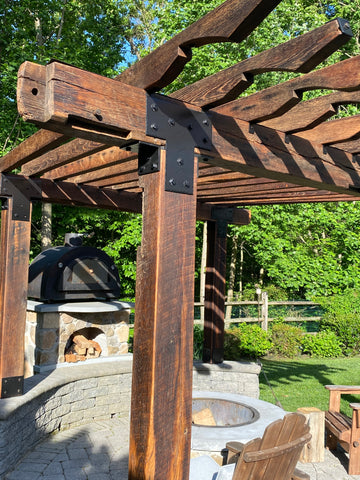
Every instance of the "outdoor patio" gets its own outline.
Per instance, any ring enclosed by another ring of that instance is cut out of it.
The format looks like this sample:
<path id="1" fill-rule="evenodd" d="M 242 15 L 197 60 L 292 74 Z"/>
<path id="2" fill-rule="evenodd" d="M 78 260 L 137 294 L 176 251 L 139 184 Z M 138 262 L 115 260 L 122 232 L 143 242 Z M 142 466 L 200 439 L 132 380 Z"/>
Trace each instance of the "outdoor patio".
<path id="1" fill-rule="evenodd" d="M 129 420 L 123 417 L 104 421 L 93 422 L 89 425 L 75 428 L 53 435 L 35 447 L 33 451 L 24 457 L 13 471 L 5 476 L 6 480 L 121 480 L 127 480 Z M 329 451 L 325 451 L 325 461 L 320 463 L 298 463 L 301 470 L 309 474 L 311 480 L 360 480 L 360 475 L 352 476 L 348 475 L 345 466 L 347 459 L 345 453 L 335 455 Z"/>

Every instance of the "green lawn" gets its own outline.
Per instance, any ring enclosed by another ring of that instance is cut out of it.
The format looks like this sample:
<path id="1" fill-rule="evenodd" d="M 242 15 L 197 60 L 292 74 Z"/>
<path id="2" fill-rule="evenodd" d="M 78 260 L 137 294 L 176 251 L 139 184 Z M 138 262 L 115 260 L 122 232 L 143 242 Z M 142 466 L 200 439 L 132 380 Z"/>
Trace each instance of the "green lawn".
<path id="1" fill-rule="evenodd" d="M 323 386 L 328 384 L 347 385 L 360 385 L 360 357 L 325 359 L 315 359 L 303 357 L 294 359 L 261 359 L 262 371 L 259 378 L 260 384 L 260 399 L 276 404 L 278 400 L 286 411 L 295 411 L 300 407 L 316 407 L 322 410 L 327 410 L 329 393 Z M 360 396 L 348 395 L 342 401 L 342 411 L 349 415 L 351 410 L 347 404 L 351 402 L 360 402 Z M 264 372 L 272 388 L 267 383 Z"/>

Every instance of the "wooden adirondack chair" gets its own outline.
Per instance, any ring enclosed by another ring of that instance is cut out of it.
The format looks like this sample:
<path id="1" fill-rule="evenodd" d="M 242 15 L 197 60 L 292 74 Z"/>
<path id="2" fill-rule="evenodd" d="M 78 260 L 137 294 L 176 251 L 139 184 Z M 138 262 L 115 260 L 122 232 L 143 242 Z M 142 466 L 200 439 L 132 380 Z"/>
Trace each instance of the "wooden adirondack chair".
<path id="1" fill-rule="evenodd" d="M 297 413 L 289 413 L 281 420 L 277 420 L 267 427 L 262 438 L 252 440 L 245 444 L 237 442 L 228 442 L 227 447 L 230 453 L 228 461 L 237 463 L 220 467 L 213 461 L 214 470 L 212 472 L 210 463 L 211 459 L 207 458 L 203 469 L 199 459 L 193 459 L 200 463 L 196 471 L 192 468 L 190 474 L 190 480 L 246 480 L 250 479 L 265 480 L 309 480 L 309 476 L 296 468 L 303 446 L 310 441 L 311 435 L 304 416 Z"/>
<path id="2" fill-rule="evenodd" d="M 329 390 L 330 394 L 329 401 L 329 410 L 325 413 L 326 445 L 330 450 L 336 450 L 338 442 L 349 454 L 349 462 L 348 471 L 349 475 L 360 475 L 360 403 L 350 403 L 350 407 L 353 409 L 352 420 L 348 417 L 340 412 L 340 402 L 342 394 L 360 394 L 360 386 L 330 385 L 324 387 Z"/>

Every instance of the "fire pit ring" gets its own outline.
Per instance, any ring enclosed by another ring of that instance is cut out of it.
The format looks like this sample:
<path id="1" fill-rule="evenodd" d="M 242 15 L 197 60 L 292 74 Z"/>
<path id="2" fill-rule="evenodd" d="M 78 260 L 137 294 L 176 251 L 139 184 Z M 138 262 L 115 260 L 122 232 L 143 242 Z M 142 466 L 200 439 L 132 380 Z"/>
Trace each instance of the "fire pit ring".
<path id="1" fill-rule="evenodd" d="M 214 406 L 208 409 L 215 413 L 217 403 L 225 405 L 242 415 L 242 412 L 246 412 L 245 416 L 251 417 L 243 422 L 233 419 L 233 425 L 220 425 L 222 420 L 214 422 L 218 425 L 200 425 L 195 422 L 192 426 L 192 450 L 194 454 L 220 454 L 225 447 L 225 444 L 230 441 L 237 441 L 245 443 L 251 440 L 262 436 L 266 427 L 275 420 L 282 419 L 287 412 L 273 404 L 254 398 L 236 394 L 210 391 L 193 391 L 193 404 L 201 400 L 203 405 Z M 239 408 L 234 408 L 234 404 L 240 406 Z M 223 423 L 227 423 L 226 419 Z"/>

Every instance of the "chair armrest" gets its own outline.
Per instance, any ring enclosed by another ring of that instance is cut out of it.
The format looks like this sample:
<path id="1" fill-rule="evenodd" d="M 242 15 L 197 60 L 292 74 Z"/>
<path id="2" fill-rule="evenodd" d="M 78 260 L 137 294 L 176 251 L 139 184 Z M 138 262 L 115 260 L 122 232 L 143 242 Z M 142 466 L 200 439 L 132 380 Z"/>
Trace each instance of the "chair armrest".
<path id="1" fill-rule="evenodd" d="M 333 391 L 338 392 L 341 394 L 360 394 L 360 386 L 342 385 L 325 385 L 325 388 L 329 390 L 331 392 Z"/>
<path id="2" fill-rule="evenodd" d="M 226 464 L 236 463 L 237 460 L 240 454 L 244 447 L 244 444 L 236 441 L 226 442 L 226 448 L 228 451 L 227 459 L 226 460 Z"/>

